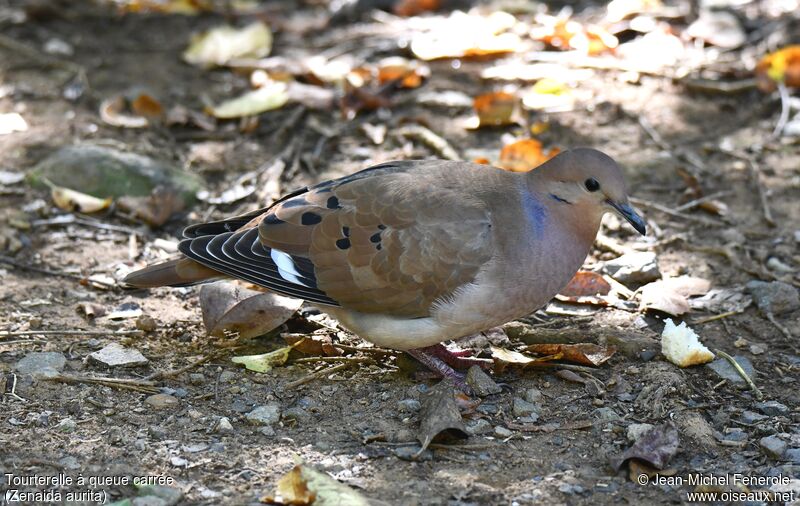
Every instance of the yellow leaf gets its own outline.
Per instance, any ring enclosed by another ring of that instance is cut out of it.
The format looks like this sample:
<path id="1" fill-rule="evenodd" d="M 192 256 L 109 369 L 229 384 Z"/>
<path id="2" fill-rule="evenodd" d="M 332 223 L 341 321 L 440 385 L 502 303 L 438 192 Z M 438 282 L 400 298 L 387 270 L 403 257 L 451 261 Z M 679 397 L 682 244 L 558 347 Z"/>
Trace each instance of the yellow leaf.
<path id="1" fill-rule="evenodd" d="M 272 34 L 268 26 L 260 21 L 241 29 L 228 26 L 217 27 L 198 36 L 193 37 L 183 56 L 188 63 L 204 67 L 223 66 L 236 58 L 263 58 L 270 53 L 272 46 Z"/>
<path id="2" fill-rule="evenodd" d="M 102 199 L 73 190 L 67 188 L 51 186 L 51 195 L 54 202 L 61 209 L 72 212 L 89 213 L 97 212 L 108 208 L 112 202 L 112 198 Z"/>
<path id="3" fill-rule="evenodd" d="M 211 108 L 210 113 L 217 118 L 224 119 L 228 119 L 256 115 L 271 110 L 277 109 L 288 103 L 289 97 L 287 83 L 275 81 L 255 90 L 249 92 L 239 97 L 226 101 Z"/>
<path id="4" fill-rule="evenodd" d="M 232 357 L 231 361 L 235 363 L 245 365 L 246 369 L 263 373 L 268 372 L 275 367 L 285 364 L 288 358 L 290 352 L 295 346 L 287 346 L 265 354 L 244 356 Z"/>

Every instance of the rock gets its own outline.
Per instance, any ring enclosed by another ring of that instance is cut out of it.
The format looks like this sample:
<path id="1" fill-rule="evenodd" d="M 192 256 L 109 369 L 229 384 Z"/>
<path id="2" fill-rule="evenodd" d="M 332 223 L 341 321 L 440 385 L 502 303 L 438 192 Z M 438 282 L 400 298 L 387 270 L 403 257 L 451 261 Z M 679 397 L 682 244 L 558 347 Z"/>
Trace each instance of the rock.
<path id="1" fill-rule="evenodd" d="M 513 401 L 512 411 L 515 417 L 526 417 L 532 415 L 536 415 L 536 418 L 538 418 L 538 407 L 537 405 L 520 398 L 514 398 Z"/>
<path id="2" fill-rule="evenodd" d="M 257 407 L 245 415 L 245 417 L 250 424 L 259 426 L 270 425 L 279 421 L 281 417 L 280 406 L 276 403 L 271 403 L 269 404 Z"/>
<path id="3" fill-rule="evenodd" d="M 394 454 L 400 459 L 410 461 L 427 461 L 432 460 L 433 456 L 432 452 L 427 449 L 420 453 L 419 454 L 420 446 L 401 446 L 396 448 Z"/>
<path id="4" fill-rule="evenodd" d="M 152 496 L 146 496 L 140 497 L 133 498 L 130 504 L 133 506 L 167 506 L 168 503 L 163 499 L 158 497 Z"/>
<path id="5" fill-rule="evenodd" d="M 643 284 L 660 279 L 661 275 L 658 267 L 656 254 L 652 252 L 637 252 L 625 254 L 605 263 L 603 267 L 603 272 L 609 275 L 623 284 Z"/>
<path id="6" fill-rule="evenodd" d="M 492 431 L 492 425 L 485 419 L 481 418 L 470 422 L 466 425 L 466 431 L 473 435 L 478 435 L 488 433 Z"/>
<path id="7" fill-rule="evenodd" d="M 418 412 L 421 408 L 421 404 L 418 400 L 412 399 L 404 399 L 397 402 L 397 406 L 399 411 L 409 413 Z"/>
<path id="8" fill-rule="evenodd" d="M 727 431 L 727 433 L 720 439 L 725 441 L 742 442 L 747 441 L 749 435 L 745 431 L 739 428 L 733 428 Z"/>
<path id="9" fill-rule="evenodd" d="M 766 401 L 754 404 L 756 408 L 763 413 L 768 416 L 776 416 L 785 415 L 789 413 L 789 408 L 785 405 L 779 402 L 775 401 Z"/>
<path id="10" fill-rule="evenodd" d="M 167 394 L 160 393 L 149 396 L 145 399 L 145 403 L 153 408 L 158 409 L 174 408 L 179 405 L 179 400 L 175 397 L 171 395 Z"/>
<path id="11" fill-rule="evenodd" d="M 604 423 L 618 421 L 622 418 L 611 408 L 609 407 L 603 407 L 595 409 L 594 413 L 598 420 Z"/>
<path id="12" fill-rule="evenodd" d="M 794 464 L 800 464 L 800 448 L 792 448 L 784 452 L 784 458 L 790 461 Z"/>
<path id="13" fill-rule="evenodd" d="M 93 362 L 109 367 L 131 367 L 145 365 L 149 362 L 147 358 L 142 355 L 139 351 L 134 349 L 125 347 L 118 343 L 114 342 L 106 346 L 100 350 L 90 354 L 88 357 Z"/>
<path id="14" fill-rule="evenodd" d="M 77 427 L 76 423 L 73 419 L 69 418 L 65 418 L 60 421 L 56 428 L 62 432 L 69 433 L 74 432 Z"/>
<path id="15" fill-rule="evenodd" d="M 500 386 L 495 383 L 493 379 L 484 372 L 481 368 L 476 365 L 472 365 L 468 370 L 466 377 L 466 382 L 473 390 L 475 394 L 480 397 L 484 397 L 490 395 L 500 393 L 502 390 Z"/>
<path id="16" fill-rule="evenodd" d="M 759 446 L 762 452 L 768 457 L 774 459 L 780 459 L 786 451 L 787 444 L 777 436 L 773 435 L 771 436 L 764 437 L 759 440 Z"/>
<path id="17" fill-rule="evenodd" d="M 708 367 L 714 371 L 718 376 L 735 384 L 746 385 L 745 381 L 731 364 L 726 359 L 718 358 L 705 366 Z M 754 379 L 756 372 L 751 362 L 747 357 L 736 355 L 734 359 L 751 379 Z"/>
<path id="18" fill-rule="evenodd" d="M 751 425 L 769 418 L 766 416 L 752 411 L 744 410 L 741 416 L 741 421 L 746 424 Z"/>
<path id="19" fill-rule="evenodd" d="M 513 435 L 513 432 L 507 428 L 498 425 L 494 429 L 494 434 L 499 437 L 501 438 L 505 438 L 509 437 Z"/>
<path id="20" fill-rule="evenodd" d="M 762 312 L 777 315 L 790 312 L 800 308 L 800 295 L 798 295 L 798 290 L 791 285 L 780 281 L 764 282 L 755 280 L 747 283 L 746 288 L 752 295 L 758 307 Z"/>
<path id="21" fill-rule="evenodd" d="M 201 373 L 191 373 L 189 376 L 189 382 L 194 385 L 202 385 L 205 381 L 205 376 Z"/>
<path id="22" fill-rule="evenodd" d="M 638 423 L 636 424 L 632 424 L 627 427 L 626 435 L 629 441 L 634 442 L 638 440 L 643 434 L 654 428 L 653 424 L 643 423 Z"/>
<path id="23" fill-rule="evenodd" d="M 261 428 L 260 431 L 261 434 L 267 437 L 274 437 L 275 435 L 275 431 L 272 427 L 268 425 Z"/>
<path id="24" fill-rule="evenodd" d="M 218 421 L 214 429 L 215 432 L 220 433 L 230 433 L 234 431 L 234 429 L 230 421 L 227 417 L 221 417 Z"/>
<path id="25" fill-rule="evenodd" d="M 136 328 L 145 332 L 152 332 L 156 330 L 158 326 L 156 321 L 152 316 L 141 314 L 143 315 L 138 316 L 135 322 L 135 326 Z"/>
<path id="26" fill-rule="evenodd" d="M 299 407 L 292 407 L 286 410 L 281 414 L 281 419 L 288 422 L 303 423 L 308 421 L 311 419 L 311 415 L 305 410 Z"/>
<path id="27" fill-rule="evenodd" d="M 220 383 L 224 383 L 233 382 L 237 376 L 238 375 L 234 372 L 229 370 L 225 370 L 220 374 L 219 379 Z"/>
<path id="28" fill-rule="evenodd" d="M 154 485 L 147 485 L 139 488 L 139 494 L 140 498 L 149 497 L 156 497 L 162 499 L 167 506 L 172 506 L 178 503 L 183 498 L 183 493 L 180 488 Z"/>
<path id="29" fill-rule="evenodd" d="M 538 405 L 542 403 L 543 399 L 543 394 L 539 389 L 535 388 L 531 388 L 526 390 L 525 395 L 525 400 L 531 403 Z"/>
<path id="30" fill-rule="evenodd" d="M 44 378 L 57 376 L 59 372 L 63 370 L 66 364 L 66 357 L 62 354 L 58 352 L 31 352 L 18 361 L 15 367 L 16 372 L 22 375 L 27 375 L 39 378 Z"/>

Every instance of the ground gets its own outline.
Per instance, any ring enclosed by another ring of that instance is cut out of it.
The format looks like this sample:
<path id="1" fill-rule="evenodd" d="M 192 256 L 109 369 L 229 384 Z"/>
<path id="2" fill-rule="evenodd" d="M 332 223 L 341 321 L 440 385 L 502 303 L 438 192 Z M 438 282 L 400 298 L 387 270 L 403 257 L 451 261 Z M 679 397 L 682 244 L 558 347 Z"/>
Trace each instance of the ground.
<path id="1" fill-rule="evenodd" d="M 98 218 L 116 230 L 74 224 L 13 228 L 11 216 L 29 223 L 59 214 L 47 192 L 23 184 L 0 186 L 4 232 L 22 242 L 16 251 L 6 251 L 0 275 L 0 329 L 12 332 L 79 329 L 99 331 L 96 335 L 34 334 L 0 335 L 0 373 L 18 379 L 13 395 L 4 395 L 0 423 L 0 470 L 17 475 L 151 476 L 172 477 L 186 504 L 256 504 L 299 459 L 374 498 L 393 504 L 617 504 L 663 504 L 685 501 L 692 485 L 639 485 L 610 463 L 629 446 L 627 427 L 637 423 L 674 423 L 680 432 L 680 448 L 668 466 L 680 477 L 696 474 L 799 477 L 797 454 L 766 452 L 760 438 L 774 435 L 792 448 L 800 446 L 797 342 L 800 312 L 775 316 L 795 339 L 791 340 L 756 308 L 700 324 L 711 313 L 693 312 L 684 316 L 708 347 L 750 359 L 764 400 L 781 403 L 773 410 L 758 404 L 753 390 L 725 381 L 705 365 L 681 370 L 656 353 L 664 315 L 582 306 L 583 316 L 539 313 L 533 327 L 564 330 L 575 343 L 596 335 L 619 336 L 619 353 L 590 373 L 601 384 L 569 382 L 556 368 L 508 369 L 494 379 L 506 386 L 464 417 L 489 421 L 489 431 L 450 445 L 437 445 L 414 461 L 398 450 L 416 444 L 418 417 L 413 401 L 436 382 L 413 378 L 401 354 L 381 356 L 292 387 L 286 386 L 329 364 L 295 361 L 262 375 L 231 364 L 233 340 L 206 337 L 195 288 L 139 290 L 103 289 L 79 280 L 93 274 L 114 275 L 121 267 L 141 266 L 165 253 L 151 246 L 156 238 L 174 241 L 185 224 L 256 209 L 255 195 L 234 204 L 200 204 L 156 229 L 112 214 Z M 487 61 L 432 61 L 430 79 L 419 89 L 398 92 L 390 109 L 362 112 L 349 122 L 336 110 L 302 110 L 295 104 L 262 115 L 255 128 L 240 129 L 237 121 L 222 122 L 211 132 L 185 127 L 119 128 L 102 123 L 97 111 L 101 100 L 140 86 L 164 102 L 197 109 L 244 91 L 247 75 L 190 66 L 179 59 L 192 33 L 221 22 L 218 15 L 117 15 L 110 6 L 0 2 L 0 112 L 18 112 L 27 120 L 28 130 L 0 136 L 0 169 L 24 173 L 59 146 L 90 142 L 164 159 L 199 175 L 213 195 L 230 187 L 239 175 L 287 157 L 280 183 L 281 192 L 391 159 L 437 157 L 427 144 L 393 137 L 392 131 L 417 122 L 444 137 L 465 159 L 498 152 L 509 134 L 526 136 L 523 126 L 468 130 L 457 121 L 470 110 L 422 104 L 423 92 L 456 90 L 470 97 L 500 87 L 478 77 Z M 645 239 L 613 219 L 602 232 L 617 247 L 656 252 L 663 275 L 689 274 L 710 280 L 713 288 L 740 288 L 752 280 L 782 280 L 797 287 L 800 175 L 797 139 L 770 137 L 781 107 L 776 97 L 751 88 L 735 94 L 697 91 L 678 77 L 600 69 L 580 86 L 586 97 L 571 112 L 526 112 L 525 123 L 549 122 L 549 129 L 538 137 L 549 147 L 593 146 L 609 154 L 625 168 L 630 187 L 653 230 Z M 405 53 L 394 34 L 382 33 L 381 16 L 331 30 L 308 30 L 327 15 L 320 5 L 283 2 L 262 11 L 276 32 L 273 54 L 290 56 L 303 49 L 335 55 L 350 51 L 366 59 Z M 47 381 L 13 374 L 21 358 L 34 351 L 55 351 L 68 358 L 63 374 L 143 378 L 161 371 L 154 388 L 179 399 L 165 408 L 145 401 L 152 393 L 97 384 Z M 721 217 L 694 210 L 668 215 L 651 204 L 674 209 L 687 200 L 681 171 L 695 172 L 706 196 L 720 191 L 729 211 Z M 88 301 L 110 310 L 132 301 L 156 321 L 156 330 L 123 336 L 114 332 L 135 329 L 133 320 L 88 319 L 75 308 Z M 85 357 L 113 341 L 140 350 L 149 364 L 128 370 L 105 370 Z M 541 391 L 539 421 L 522 424 L 513 413 L 514 398 L 535 397 Z M 748 78 L 756 52 L 774 49 L 754 39 L 726 76 Z M 262 427 L 245 419 L 256 406 L 277 404 L 283 420 Z M 308 333 L 317 310 L 306 305 L 282 330 Z M 246 343 L 245 352 L 262 353 L 284 345 L 274 332 Z M 96 487 L 113 500 L 136 496 L 134 486 L 110 484 Z M 361 125 L 387 125 L 390 134 L 381 146 L 370 141 Z M 71 56 L 49 56 L 40 49 L 55 38 L 74 48 Z M 619 255 L 599 244 L 587 260 L 588 267 Z M 774 225 L 766 223 L 758 186 L 765 190 Z M 83 92 L 74 102 L 64 97 L 64 89 L 79 82 Z M 28 21 L 9 22 L 11 14 L 27 7 Z M 339 332 L 333 339 L 360 346 L 358 339 Z M 762 177 L 756 182 L 746 157 L 753 160 Z M 22 264 L 47 269 L 51 274 L 26 270 Z M 632 334 L 640 340 L 626 346 L 624 336 Z M 763 19 L 752 17 L 750 34 Z M 506 348 L 516 344 L 494 334 Z M 793 270 L 782 272 L 772 257 Z M 223 416 L 233 429 L 219 428 Z"/>

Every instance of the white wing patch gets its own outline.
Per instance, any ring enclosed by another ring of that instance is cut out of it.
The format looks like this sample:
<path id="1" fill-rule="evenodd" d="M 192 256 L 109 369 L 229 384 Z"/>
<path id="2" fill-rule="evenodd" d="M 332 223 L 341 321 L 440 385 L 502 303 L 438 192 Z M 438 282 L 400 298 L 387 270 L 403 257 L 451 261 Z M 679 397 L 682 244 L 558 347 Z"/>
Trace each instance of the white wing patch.
<path id="1" fill-rule="evenodd" d="M 282 251 L 275 249 L 271 249 L 270 255 L 272 260 L 278 268 L 278 271 L 281 277 L 287 281 L 304 286 L 309 287 L 309 286 L 301 281 L 299 273 L 296 268 L 293 260 L 290 255 Z"/>

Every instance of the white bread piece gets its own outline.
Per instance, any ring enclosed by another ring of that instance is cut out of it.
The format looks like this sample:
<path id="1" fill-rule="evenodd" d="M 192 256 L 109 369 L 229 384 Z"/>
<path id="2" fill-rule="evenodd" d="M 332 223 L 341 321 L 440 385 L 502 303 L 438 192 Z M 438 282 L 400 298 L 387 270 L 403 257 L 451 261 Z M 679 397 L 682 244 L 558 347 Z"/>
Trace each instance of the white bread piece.
<path id="1" fill-rule="evenodd" d="M 683 322 L 677 327 L 671 319 L 667 319 L 665 327 L 662 333 L 662 354 L 671 362 L 681 367 L 687 367 L 693 365 L 703 364 L 712 361 L 716 356 L 700 342 L 696 333 Z"/>

